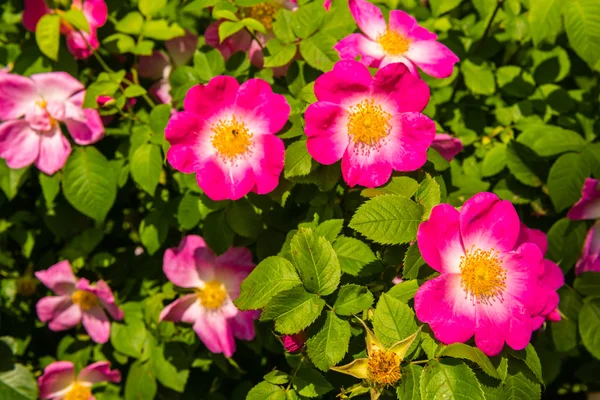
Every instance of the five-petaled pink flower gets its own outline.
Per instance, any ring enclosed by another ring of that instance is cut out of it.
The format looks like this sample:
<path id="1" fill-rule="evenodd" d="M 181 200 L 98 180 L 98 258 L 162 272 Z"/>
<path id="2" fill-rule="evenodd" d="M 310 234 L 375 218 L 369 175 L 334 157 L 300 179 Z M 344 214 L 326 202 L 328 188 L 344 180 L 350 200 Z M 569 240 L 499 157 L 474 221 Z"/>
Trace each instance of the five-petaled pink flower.
<path id="1" fill-rule="evenodd" d="M 413 171 L 423 166 L 427 158 L 426 151 L 435 138 L 435 123 L 421 113 L 429 101 L 429 89 L 424 81 L 409 72 L 404 64 L 392 64 L 379 70 L 373 79 L 365 66 L 355 61 L 345 60 L 335 64 L 333 70 L 322 75 L 315 81 L 314 90 L 318 101 L 307 108 L 305 116 L 306 121 L 305 132 L 308 138 L 307 149 L 311 156 L 320 163 L 330 165 L 342 159 L 341 165 L 343 178 L 351 187 L 357 184 L 368 187 L 375 187 L 385 184 L 393 171 Z"/>
<path id="2" fill-rule="evenodd" d="M 459 61 L 458 57 L 444 45 L 437 41 L 437 35 L 418 25 L 416 19 L 403 11 L 395 10 L 390 11 L 389 24 L 387 24 L 379 8 L 365 0 L 349 0 L 350 10 L 359 28 L 365 34 L 355 33 L 350 35 L 343 39 L 334 46 L 342 59 L 356 59 L 360 54 L 362 63 L 367 66 L 381 68 L 391 63 L 404 63 L 412 73 L 417 73 L 417 66 L 426 74 L 439 78 L 449 77 L 453 73 L 454 64 Z"/>
<path id="3" fill-rule="evenodd" d="M 74 363 L 67 361 L 58 361 L 50 364 L 44 369 L 44 373 L 38 378 L 38 385 L 40 392 L 39 397 L 42 399 L 52 399 L 56 400 L 61 399 L 68 400 L 75 399 L 96 400 L 92 393 L 92 386 L 97 383 L 107 382 L 119 383 L 121 379 L 121 373 L 117 370 L 110 370 L 110 363 L 106 361 L 102 361 L 91 364 L 81 370 L 76 377 Z"/>
<path id="4" fill-rule="evenodd" d="M 426 282 L 420 287 L 415 296 L 415 311 L 419 320 L 429 324 L 437 339 L 444 343 L 467 342 L 474 334 L 476 346 L 489 356 L 497 355 L 502 349 L 505 342 L 512 348 L 518 350 L 525 348 L 530 340 L 534 325 L 533 317 L 541 314 L 548 298 L 538 299 L 539 293 L 546 295 L 548 289 L 542 287 L 541 278 L 544 274 L 543 254 L 538 245 L 531 243 L 518 244 L 520 221 L 513 205 L 508 201 L 502 201 L 493 193 L 479 193 L 464 203 L 460 212 L 447 203 L 434 206 L 429 220 L 419 226 L 417 237 L 419 248 L 424 260 L 441 275 Z"/>
<path id="5" fill-rule="evenodd" d="M 282 129 L 288 119 L 290 108 L 284 96 L 279 94 L 274 94 L 270 85 L 261 79 L 250 79 L 240 85 L 235 78 L 228 76 L 217 76 L 205 85 L 196 85 L 189 90 L 184 101 L 184 111 L 172 116 L 165 130 L 165 137 L 172 144 L 167 154 L 168 162 L 176 169 L 185 173 L 195 172 L 199 186 L 213 200 L 240 199 L 251 191 L 261 194 L 269 193 L 276 188 L 284 163 L 284 143 L 274 134 Z"/>
<path id="6" fill-rule="evenodd" d="M 233 303 L 240 291 L 240 285 L 254 267 L 250 251 L 245 248 L 232 248 L 217 257 L 200 236 L 188 235 L 181 242 L 178 248 L 167 249 L 164 256 L 163 269 L 168 279 L 176 285 L 185 288 L 193 289 L 194 293 L 183 296 L 164 308 L 159 319 L 176 322 L 182 321 L 193 324 L 193 329 L 209 350 L 214 353 L 222 353 L 228 357 L 232 356 L 236 348 L 234 337 L 243 340 L 252 340 L 255 334 L 253 321 L 259 317 L 256 311 L 239 311 Z"/>
<path id="7" fill-rule="evenodd" d="M 5 158 L 8 166 L 12 168 L 22 168 L 33 163 L 44 173 L 51 175 L 63 167 L 71 151 L 71 145 L 62 133 L 59 122 L 64 122 L 75 142 L 81 145 L 86 145 L 97 142 L 104 136 L 104 128 L 97 110 L 81 108 L 85 94 L 84 86 L 77 80 L 65 72 L 50 72 L 31 75 L 29 78 L 9 73 L 0 74 L 0 120 L 6 121 L 0 125 L 0 157 Z"/>
<path id="8" fill-rule="evenodd" d="M 60 331 L 69 329 L 77 325 L 81 322 L 92 340 L 97 343 L 104 343 L 108 341 L 110 334 L 110 322 L 105 312 L 105 309 L 114 320 L 121 320 L 124 314 L 117 306 L 112 292 L 108 285 L 102 280 L 93 285 L 85 278 L 76 279 L 69 262 L 65 260 L 58 263 L 43 271 L 36 272 L 35 276 L 47 287 L 59 296 L 47 296 L 39 300 L 36 306 L 38 317 L 42 322 L 49 322 L 49 328 L 53 331 Z"/>
<path id="9" fill-rule="evenodd" d="M 99 46 L 97 34 L 97 29 L 105 24 L 107 20 L 108 12 L 107 6 L 104 0 L 73 0 L 71 4 L 71 8 L 81 10 L 86 18 L 90 29 L 89 33 L 77 30 L 65 20 L 61 19 L 60 32 L 66 36 L 68 49 L 75 58 L 82 59 L 88 58 Z M 60 15 L 63 11 L 49 8 L 44 0 L 25 0 L 24 10 L 22 20 L 26 29 L 32 32 L 36 30 L 37 23 L 45 14 L 56 13 Z"/>
<path id="10" fill-rule="evenodd" d="M 431 147 L 437 151 L 441 156 L 449 162 L 463 149 L 463 145 L 460 139 L 451 136 L 448 134 L 442 133 L 436 135 L 433 142 L 432 141 Z"/>

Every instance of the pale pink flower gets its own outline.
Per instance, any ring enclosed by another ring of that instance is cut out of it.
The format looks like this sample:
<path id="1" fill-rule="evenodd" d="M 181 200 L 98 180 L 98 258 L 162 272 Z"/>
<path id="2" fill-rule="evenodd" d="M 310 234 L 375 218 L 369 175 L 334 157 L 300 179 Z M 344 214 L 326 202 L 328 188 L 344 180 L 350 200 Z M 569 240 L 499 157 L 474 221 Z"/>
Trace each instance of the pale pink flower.
<path id="1" fill-rule="evenodd" d="M 90 28 L 90 33 L 79 31 L 64 20 L 61 20 L 60 32 L 66 36 L 68 49 L 76 58 L 81 59 L 87 58 L 99 47 L 99 43 L 97 35 L 97 29 L 105 24 L 108 16 L 108 10 L 104 0 L 73 0 L 71 4 L 71 8 L 81 10 L 86 18 Z M 62 10 L 56 10 L 49 8 L 44 0 L 24 0 L 23 24 L 28 31 L 35 32 L 38 21 L 45 15 L 52 13 L 62 13 Z"/>
<path id="2" fill-rule="evenodd" d="M 193 324 L 193 329 L 208 349 L 214 353 L 222 353 L 227 357 L 232 357 L 236 347 L 234 337 L 243 340 L 253 340 L 255 334 L 253 321 L 259 317 L 256 311 L 239 311 L 233 303 L 240 293 L 240 284 L 249 274 L 254 267 L 250 251 L 245 248 L 232 248 L 217 257 L 200 236 L 188 235 L 181 242 L 178 248 L 167 249 L 164 256 L 163 269 L 168 279 L 179 287 L 192 289 L 193 293 L 185 295 L 164 308 L 160 315 L 160 321 L 184 322 Z"/>
<path id="3" fill-rule="evenodd" d="M 586 272 L 600 272 L 600 221 L 597 221 L 588 231 L 580 257 L 575 266 L 575 274 L 578 276 Z"/>
<path id="4" fill-rule="evenodd" d="M 404 63 L 412 73 L 417 73 L 417 67 L 427 74 L 439 78 L 446 78 L 452 74 L 454 66 L 459 60 L 457 56 L 443 44 L 437 41 L 437 35 L 420 26 L 414 17 L 402 11 L 396 10 L 390 11 L 389 24 L 387 24 L 379 8 L 365 0 L 349 0 L 350 10 L 359 28 L 365 34 L 355 33 L 350 35 L 343 39 L 334 46 L 342 59 L 355 59 L 360 55 L 360 62 L 367 66 L 381 68 L 391 63 Z"/>
<path id="5" fill-rule="evenodd" d="M 544 273 L 543 253 L 535 243 L 524 243 L 517 247 L 520 230 L 520 221 L 513 205 L 508 201 L 502 201 L 494 193 L 479 193 L 464 203 L 459 212 L 449 204 L 441 204 L 434 207 L 428 221 L 421 223 L 417 236 L 419 248 L 424 259 L 432 268 L 439 272 L 439 276 L 424 283 L 415 294 L 415 311 L 419 320 L 429 324 L 437 339 L 444 343 L 467 342 L 474 334 L 476 346 L 489 356 L 500 354 L 505 342 L 513 349 L 518 350 L 525 348 L 529 342 L 534 328 L 532 317 L 540 314 L 541 302 L 547 300 L 536 298 L 545 291 L 541 286 L 540 278 Z"/>
<path id="6" fill-rule="evenodd" d="M 284 96 L 279 94 L 274 94 L 270 85 L 261 79 L 250 79 L 240 85 L 235 78 L 228 76 L 217 76 L 205 85 L 196 85 L 189 90 L 184 101 L 184 111 L 172 116 L 165 130 L 165 137 L 172 144 L 167 154 L 168 162 L 176 169 L 185 173 L 195 173 L 200 188 L 213 200 L 240 199 L 252 191 L 259 194 L 269 193 L 276 188 L 284 163 L 284 143 L 275 134 L 282 129 L 288 119 L 290 108 Z"/>
<path id="7" fill-rule="evenodd" d="M 110 336 L 110 322 L 105 312 L 106 310 L 114 320 L 119 320 L 123 319 L 123 313 L 117 306 L 112 292 L 108 285 L 102 280 L 93 285 L 85 278 L 76 279 L 69 262 L 65 260 L 58 263 L 43 271 L 39 271 L 34 274 L 43 284 L 58 295 L 41 298 L 36 305 L 38 318 L 43 322 L 49 322 L 48 327 L 53 331 L 63 331 L 76 326 L 81 322 L 92 340 L 98 343 L 106 343 Z"/>
<path id="8" fill-rule="evenodd" d="M 330 165 L 341 159 L 342 174 L 345 181 L 351 187 L 358 185 L 373 187 L 381 186 L 388 181 L 393 171 L 413 171 L 423 166 L 427 159 L 426 151 L 435 138 L 435 123 L 421 113 L 428 103 L 430 95 L 428 87 L 424 81 L 409 72 L 404 64 L 393 64 L 379 70 L 373 79 L 366 66 L 355 61 L 345 60 L 335 64 L 333 70 L 322 75 L 315 81 L 314 90 L 318 101 L 307 108 L 305 115 L 306 122 L 307 150 L 314 159 L 322 164 Z"/>
<path id="9" fill-rule="evenodd" d="M 461 141 L 457 138 L 456 138 L 444 133 L 436 134 L 436 135 L 431 145 L 439 154 L 449 162 L 463 149 L 463 145 Z"/>
<path id="10" fill-rule="evenodd" d="M 92 388 L 94 384 L 105 382 L 119 383 L 121 379 L 120 371 L 116 370 L 110 370 L 110 363 L 107 361 L 102 361 L 91 364 L 82 369 L 76 376 L 73 362 L 66 361 L 57 361 L 50 364 L 44 369 L 44 373 L 38 378 L 39 396 L 41 399 L 66 400 L 96 400 L 92 393 Z"/>
<path id="11" fill-rule="evenodd" d="M 85 92 L 84 87 L 81 83 L 66 72 L 50 72 L 31 75 L 29 78 L 13 74 L 0 74 L 0 121 L 6 121 L 0 125 L 0 157 L 6 159 L 7 165 L 12 168 L 22 168 L 34 163 L 42 172 L 51 175 L 63 167 L 71 151 L 71 145 L 62 133 L 59 121 L 64 123 L 76 144 L 87 145 L 97 142 L 104 136 L 104 127 L 97 110 L 82 108 Z"/>
<path id="12" fill-rule="evenodd" d="M 572 220 L 579 220 L 596 219 L 600 218 L 600 191 L 599 187 L 600 181 L 592 178 L 586 178 L 582 190 L 582 197 L 568 212 L 567 217 Z"/>

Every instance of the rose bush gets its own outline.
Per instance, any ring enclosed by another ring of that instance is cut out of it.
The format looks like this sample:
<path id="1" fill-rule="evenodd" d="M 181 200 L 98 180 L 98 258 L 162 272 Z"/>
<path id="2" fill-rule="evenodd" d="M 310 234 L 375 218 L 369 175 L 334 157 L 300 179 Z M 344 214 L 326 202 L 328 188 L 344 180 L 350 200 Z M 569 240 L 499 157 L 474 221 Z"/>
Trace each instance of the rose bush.
<path id="1" fill-rule="evenodd" d="M 6 0 L 0 8 L 0 400 L 57 399 L 173 399 L 296 400 L 317 398 L 426 399 L 536 399 L 600 391 L 600 145 L 596 139 L 600 128 L 600 3 L 595 0 L 373 0 Z"/>

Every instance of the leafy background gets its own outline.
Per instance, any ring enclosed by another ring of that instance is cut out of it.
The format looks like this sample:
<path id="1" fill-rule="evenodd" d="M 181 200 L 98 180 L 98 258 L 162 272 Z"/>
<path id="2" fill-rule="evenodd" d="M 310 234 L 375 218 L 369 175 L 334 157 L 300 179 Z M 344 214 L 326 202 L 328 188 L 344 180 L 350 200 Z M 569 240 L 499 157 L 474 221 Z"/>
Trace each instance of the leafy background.
<path id="1" fill-rule="evenodd" d="M 418 325 L 410 304 L 417 287 L 434 272 L 425 265 L 413 241 L 419 223 L 439 201 L 459 206 L 474 193 L 488 190 L 514 203 L 525 224 L 548 232 L 548 257 L 561 265 L 568 283 L 560 289 L 562 320 L 534 333 L 533 345 L 520 352 L 506 351 L 490 360 L 470 345 L 439 346 L 426 328 L 408 359 L 424 361 L 405 365 L 401 386 L 385 395 L 402 399 L 432 398 L 443 394 L 454 398 L 538 398 L 600 390 L 600 299 L 600 278 L 593 272 L 575 279 L 573 269 L 590 222 L 566 220 L 566 211 L 579 197 L 585 177 L 600 177 L 600 148 L 595 135 L 599 131 L 600 3 L 596 0 L 436 0 L 393 0 L 377 3 L 383 10 L 406 9 L 462 59 L 450 78 L 438 80 L 424 76 L 433 94 L 425 113 L 436 121 L 439 131 L 460 137 L 466 149 L 450 164 L 432 150 L 423 170 L 394 177 L 386 186 L 375 189 L 348 188 L 340 182 L 339 165 L 321 167 L 307 155 L 303 132 L 303 111 L 314 99 L 313 81 L 338 59 L 332 44 L 357 29 L 344 0 L 334 0 L 330 13 L 319 2 L 300 1 L 298 11 L 279 10 L 273 28 L 276 37 L 265 48 L 267 68 L 292 63 L 286 77 L 273 78 L 271 70 L 252 68 L 246 54 L 237 53 L 226 62 L 218 51 L 204 45 L 202 35 L 209 23 L 220 18 L 231 20 L 220 33 L 223 38 L 239 29 L 261 30 L 253 19 L 238 21 L 235 8 L 259 3 L 253 0 L 222 1 L 216 0 L 107 0 L 110 21 L 98 31 L 102 45 L 97 57 L 75 62 L 49 21 L 34 34 L 26 32 L 20 23 L 21 1 L 11 0 L 0 4 L 0 63 L 23 75 L 63 70 L 77 77 L 87 86 L 86 106 L 95 107 L 97 95 L 113 95 L 116 105 L 101 113 L 115 115 L 104 140 L 93 146 L 75 148 L 64 169 L 50 178 L 33 168 L 11 170 L 0 160 L 0 399 L 36 399 L 35 377 L 53 360 L 70 360 L 80 368 L 95 360 L 107 359 L 124 374 L 122 384 L 99 387 L 97 399 L 274 399 L 331 398 L 357 381 L 327 370 L 330 366 L 364 355 L 363 330 L 351 314 L 371 316 L 375 332 L 387 346 L 415 332 Z M 139 80 L 135 71 L 139 56 L 163 47 L 164 41 L 182 34 L 186 29 L 201 36 L 191 64 L 175 68 L 170 75 L 174 107 L 180 106 L 188 88 L 220 74 L 265 79 L 292 104 L 290 122 L 280 136 L 286 143 L 285 170 L 279 188 L 268 196 L 250 195 L 239 201 L 212 202 L 199 190 L 193 176 L 177 173 L 166 164 L 164 130 L 172 106 L 145 101 L 151 81 Z M 264 308 L 254 342 L 240 342 L 232 360 L 206 351 L 189 326 L 156 322 L 164 303 L 178 294 L 162 273 L 162 253 L 188 233 L 200 233 L 217 253 L 233 245 L 250 247 L 259 266 L 246 282 L 237 304 L 241 308 Z M 123 322 L 112 322 L 111 340 L 105 345 L 94 344 L 81 331 L 51 332 L 35 317 L 35 303 L 46 291 L 31 274 L 62 259 L 69 259 L 79 276 L 109 281 L 126 315 Z M 277 336 L 308 328 L 306 352 L 301 355 L 285 355 Z M 321 255 L 322 265 L 311 265 L 309 254 Z M 405 280 L 395 287 L 390 281 L 398 274 Z M 268 268 L 281 276 L 274 285 Z M 135 107 L 126 106 L 130 98 L 138 98 Z"/>

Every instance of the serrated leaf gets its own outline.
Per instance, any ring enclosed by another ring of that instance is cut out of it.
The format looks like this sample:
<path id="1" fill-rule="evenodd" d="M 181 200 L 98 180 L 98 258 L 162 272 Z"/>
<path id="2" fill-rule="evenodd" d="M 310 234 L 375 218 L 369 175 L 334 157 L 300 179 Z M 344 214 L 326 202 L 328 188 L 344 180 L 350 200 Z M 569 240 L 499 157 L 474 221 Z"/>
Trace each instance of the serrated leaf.
<path id="1" fill-rule="evenodd" d="M 380 298 L 373 314 L 373 325 L 375 336 L 380 339 L 383 344 L 389 347 L 406 338 L 415 332 L 417 328 L 414 311 L 405 303 L 384 293 Z"/>
<path id="2" fill-rule="evenodd" d="M 319 332 L 307 340 L 306 344 L 308 354 L 315 366 L 323 371 L 327 371 L 331 367 L 335 365 L 342 360 L 348 349 L 351 333 L 350 324 L 346 321 L 339 318 L 332 311 L 328 311 L 324 325 Z"/>
<path id="3" fill-rule="evenodd" d="M 349 284 L 341 287 L 333 307 L 336 314 L 341 315 L 349 315 L 356 314 L 372 306 L 374 300 L 373 295 L 366 287 L 354 284 Z"/>
<path id="4" fill-rule="evenodd" d="M 344 221 L 341 219 L 331 219 L 321 223 L 314 229 L 314 233 L 325 238 L 330 242 L 334 242 L 337 237 L 340 233 L 342 229 Z"/>
<path id="5" fill-rule="evenodd" d="M 278 67 L 283 66 L 289 63 L 295 56 L 297 51 L 297 47 L 295 43 L 283 44 L 277 39 L 273 39 L 267 42 L 267 47 L 269 51 L 270 55 L 264 58 L 264 67 L 269 68 Z"/>
<path id="6" fill-rule="evenodd" d="M 542 370 L 542 366 L 536 351 L 532 344 L 530 342 L 525 349 L 518 351 L 509 348 L 508 353 L 514 357 L 522 360 L 529 369 L 535 376 L 539 383 L 543 383 Z"/>
<path id="7" fill-rule="evenodd" d="M 35 38 L 39 48 L 42 53 L 54 61 L 58 61 L 58 55 L 60 44 L 60 17 L 56 14 L 46 14 L 41 17 L 36 26 Z"/>
<path id="8" fill-rule="evenodd" d="M 444 347 L 442 349 L 437 355 L 441 357 L 445 356 L 464 359 L 474 362 L 487 374 L 492 377 L 500 380 L 501 378 L 497 371 L 487 356 L 480 350 L 478 348 L 472 347 L 462 343 L 455 343 Z"/>
<path id="9" fill-rule="evenodd" d="M 144 362 L 137 360 L 130 366 L 125 384 L 125 400 L 150 400 L 154 399 L 157 391 L 157 386 L 156 379 L 152 370 L 149 362 Z"/>
<path id="10" fill-rule="evenodd" d="M 286 373 L 282 372 L 278 370 L 273 370 L 264 376 L 263 378 L 268 382 L 275 385 L 283 385 L 289 382 L 290 376 Z"/>
<path id="11" fill-rule="evenodd" d="M 570 151 L 581 151 L 588 143 L 577 133 L 573 131 L 554 126 L 542 125 L 538 126 L 534 126 L 524 131 L 518 136 L 517 140 L 526 145 L 533 150 L 540 156 L 551 156 Z"/>
<path id="12" fill-rule="evenodd" d="M 533 378 L 523 365 L 521 362 L 510 362 L 508 370 L 508 374 L 504 382 L 503 389 L 503 398 L 508 400 L 533 399 L 541 399 L 541 392 L 540 385 L 534 382 L 532 379 Z"/>
<path id="13" fill-rule="evenodd" d="M 448 399 L 460 399 L 483 400 L 485 399 L 484 393 L 474 373 L 467 365 L 460 361 L 456 360 L 442 360 L 440 361 L 432 360 L 424 367 L 421 377 L 420 386 L 422 398 L 427 399 L 441 398 Z"/>
<path id="14" fill-rule="evenodd" d="M 581 197 L 581 189 L 586 178 L 590 175 L 589 167 L 584 158 L 578 154 L 570 153 L 561 156 L 553 165 L 550 170 L 548 178 L 548 193 L 557 212 L 560 212 L 572 205 Z"/>
<path id="15" fill-rule="evenodd" d="M 423 368 L 420 365 L 410 364 L 403 370 L 402 378 L 400 384 L 396 389 L 397 396 L 398 400 L 421 400 L 420 387 L 420 381 Z"/>
<path id="16" fill-rule="evenodd" d="M 511 173 L 522 183 L 529 186 L 538 187 L 542 185 L 542 180 L 538 175 L 539 172 L 530 163 L 537 163 L 536 155 L 532 150 L 521 144 L 513 141 L 506 149 L 506 164 Z"/>
<path id="17" fill-rule="evenodd" d="M 84 13 L 80 9 L 72 8 L 63 13 L 61 17 L 74 27 L 80 30 L 85 32 L 90 33 L 90 27 L 86 17 Z"/>
<path id="18" fill-rule="evenodd" d="M 161 152 L 158 146 L 150 143 L 146 143 L 137 148 L 133 154 L 130 163 L 130 171 L 134 181 L 145 191 L 152 196 L 153 196 L 160 179 L 160 174 L 162 167 L 162 159 Z"/>
<path id="19" fill-rule="evenodd" d="M 561 12 L 564 2 L 561 0 L 531 0 L 529 9 L 528 18 L 531 35 L 535 45 L 539 46 L 542 42 L 547 41 L 553 43 L 561 30 Z"/>
<path id="20" fill-rule="evenodd" d="M 221 43 L 227 38 L 231 36 L 244 28 L 244 24 L 239 21 L 231 22 L 233 21 L 224 21 L 219 25 L 218 32 L 219 36 L 219 40 Z"/>
<path id="21" fill-rule="evenodd" d="M 210 81 L 210 79 L 223 73 L 225 69 L 225 61 L 222 55 L 218 49 L 212 49 L 206 52 L 196 51 L 193 61 L 195 69 L 202 80 L 206 82 Z"/>
<path id="22" fill-rule="evenodd" d="M 331 70 L 335 62 L 339 60 L 339 55 L 333 48 L 337 42 L 336 38 L 320 33 L 318 33 L 310 37 L 301 41 L 299 47 L 300 53 L 309 65 L 314 68 L 325 72 Z"/>
<path id="23" fill-rule="evenodd" d="M 485 153 L 485 155 L 481 165 L 483 177 L 489 177 L 497 174 L 503 170 L 506 166 L 506 146 L 502 144 L 497 144 L 497 145 Z"/>
<path id="24" fill-rule="evenodd" d="M 564 2 L 563 12 L 565 28 L 570 44 L 575 52 L 594 70 L 600 71 L 600 3 L 595 0 L 573 0 L 575 1 Z M 563 3 L 558 0 L 553 1 Z"/>
<path id="25" fill-rule="evenodd" d="M 416 193 L 416 199 L 417 203 L 423 207 L 423 215 L 422 217 L 424 220 L 429 218 L 432 208 L 436 205 L 440 203 L 441 199 L 441 192 L 439 184 L 428 174 L 427 174 L 424 180 L 420 183 Z"/>
<path id="26" fill-rule="evenodd" d="M 293 378 L 292 383 L 295 390 L 302 396 L 311 398 L 320 396 L 327 393 L 333 389 L 330 383 L 317 371 L 313 369 L 304 368 L 300 368 L 297 372 L 296 376 Z"/>
<path id="27" fill-rule="evenodd" d="M 600 332 L 600 299 L 593 299 L 583 305 L 579 314 L 579 329 L 582 341 L 587 350 L 596 358 L 600 360 L 600 335 L 597 334 Z"/>
<path id="28" fill-rule="evenodd" d="M 274 385 L 268 382 L 261 382 L 253 387 L 247 395 L 245 400 L 286 400 L 286 393 L 284 389 L 280 386 Z"/>
<path id="29" fill-rule="evenodd" d="M 31 372 L 21 364 L 13 364 L 8 368 L 3 368 L 0 372 L 0 391 L 3 400 L 34 400 L 38 398 L 38 386 Z"/>
<path id="30" fill-rule="evenodd" d="M 420 269 L 425 263 L 420 252 L 417 244 L 415 243 L 410 246 L 407 251 L 404 258 L 402 273 L 402 277 L 405 279 L 415 279 L 418 277 Z"/>
<path id="31" fill-rule="evenodd" d="M 284 178 L 291 178 L 299 176 L 305 176 L 315 169 L 317 165 L 308 152 L 306 146 L 307 140 L 301 140 L 293 143 L 285 150 L 284 171 Z"/>
<path id="32" fill-rule="evenodd" d="M 415 279 L 409 280 L 401 282 L 393 286 L 387 293 L 388 295 L 401 301 L 406 302 L 413 298 L 419 287 L 418 281 Z"/>
<path id="33" fill-rule="evenodd" d="M 265 307 L 261 316 L 261 321 L 275 319 L 275 329 L 279 332 L 285 334 L 294 334 L 299 332 L 306 328 L 314 322 L 321 313 L 325 303 L 317 294 L 309 293 L 301 286 L 297 286 L 293 288 L 279 293 L 272 298 Z"/>
<path id="34" fill-rule="evenodd" d="M 375 255 L 367 244 L 357 239 L 343 236 L 337 238 L 333 244 L 334 251 L 336 252 L 342 272 L 355 276 L 359 274 L 363 267 L 371 263 L 376 261 Z"/>
<path id="35" fill-rule="evenodd" d="M 395 194 L 410 198 L 417 190 L 420 184 L 415 179 L 404 176 L 399 176 L 395 177 L 392 177 L 390 181 L 384 185 L 376 188 L 362 189 L 361 195 L 365 197 L 373 197 L 384 194 Z"/>
<path id="36" fill-rule="evenodd" d="M 468 59 L 461 63 L 460 68 L 463 74 L 466 85 L 472 93 L 483 95 L 492 95 L 495 93 L 496 87 L 494 75 L 490 67 L 487 63 L 477 64 Z"/>

